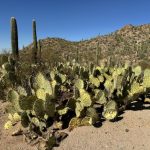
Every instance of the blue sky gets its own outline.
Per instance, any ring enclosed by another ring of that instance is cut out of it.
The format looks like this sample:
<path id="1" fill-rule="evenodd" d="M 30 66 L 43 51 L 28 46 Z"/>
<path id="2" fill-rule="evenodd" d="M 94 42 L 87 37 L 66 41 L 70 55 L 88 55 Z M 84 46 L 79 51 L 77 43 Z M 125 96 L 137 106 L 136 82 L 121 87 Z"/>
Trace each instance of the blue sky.
<path id="1" fill-rule="evenodd" d="M 99 34 L 106 34 L 114 31 L 122 27 L 127 24 L 137 25 L 150 23 L 150 0 L 1 0 L 0 3 L 0 49 L 5 48 L 10 48 L 10 19 L 13 15 L 17 19 L 19 35 L 19 46 L 21 49 L 22 45 L 26 45 L 32 42 L 32 19 L 36 19 L 37 23 L 37 30 L 38 38 L 55 37 L 59 37 L 74 41 L 83 39 L 87 39 L 95 36 Z"/>

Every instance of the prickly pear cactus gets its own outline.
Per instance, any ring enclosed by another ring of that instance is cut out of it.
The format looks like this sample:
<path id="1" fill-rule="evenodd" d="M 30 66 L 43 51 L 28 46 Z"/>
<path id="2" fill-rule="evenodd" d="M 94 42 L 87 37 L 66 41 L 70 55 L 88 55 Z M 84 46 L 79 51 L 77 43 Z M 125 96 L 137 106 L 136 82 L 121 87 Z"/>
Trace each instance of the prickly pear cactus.
<path id="1" fill-rule="evenodd" d="M 51 67 L 39 66 L 43 68 L 38 68 L 37 65 L 30 67 L 34 74 L 29 74 L 29 78 L 27 75 L 27 80 L 18 78 L 20 76 L 16 76 L 19 81 L 14 84 L 10 84 L 7 97 L 10 104 L 11 111 L 9 113 L 8 121 L 5 125 L 5 129 L 12 128 L 19 120 L 22 126 L 28 130 L 28 138 L 31 140 L 36 139 L 39 137 L 43 137 L 45 143 L 50 144 L 46 147 L 53 147 L 55 142 L 57 142 L 56 130 L 67 128 L 71 131 L 73 129 L 77 127 L 94 125 L 103 119 L 113 121 L 118 117 L 120 111 L 132 102 L 135 102 L 141 99 L 147 103 L 149 103 L 150 83 L 150 69 L 143 70 L 140 66 L 134 67 L 128 65 L 123 67 L 119 66 L 112 67 L 104 65 L 102 66 L 96 66 L 90 62 L 89 66 L 82 66 L 73 60 L 72 62 L 62 63 L 56 63 L 52 70 Z M 7 79 L 7 75 L 13 70 L 10 62 L 5 62 L 0 69 L 0 85 Z"/>
<path id="2" fill-rule="evenodd" d="M 112 120 L 116 118 L 118 113 L 118 108 L 117 103 L 113 100 L 112 100 L 108 102 L 104 107 L 103 115 L 105 119 L 110 120 Z"/>

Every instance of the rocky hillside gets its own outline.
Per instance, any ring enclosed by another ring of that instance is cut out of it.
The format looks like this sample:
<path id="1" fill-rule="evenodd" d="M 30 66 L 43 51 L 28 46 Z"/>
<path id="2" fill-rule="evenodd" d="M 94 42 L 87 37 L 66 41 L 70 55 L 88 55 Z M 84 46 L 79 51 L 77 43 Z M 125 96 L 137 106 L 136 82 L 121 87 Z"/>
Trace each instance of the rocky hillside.
<path id="1" fill-rule="evenodd" d="M 79 61 L 82 62 L 96 61 L 96 52 L 98 52 L 98 56 L 101 61 L 101 59 L 105 60 L 108 59 L 115 62 L 124 62 L 125 60 L 129 60 L 133 62 L 147 62 L 150 58 L 150 24 L 145 24 L 147 25 L 135 26 L 131 25 L 127 25 L 120 29 L 110 34 L 102 36 L 98 36 L 89 40 L 84 40 L 77 42 L 66 41 L 66 40 L 58 38 L 52 38 L 42 39 L 41 41 L 42 59 L 44 60 L 51 61 L 68 59 L 72 59 L 76 58 L 77 52 L 79 53 Z M 26 46 L 22 52 L 22 55 L 23 53 L 25 59 L 28 58 L 32 48 L 32 44 L 27 47 Z"/>

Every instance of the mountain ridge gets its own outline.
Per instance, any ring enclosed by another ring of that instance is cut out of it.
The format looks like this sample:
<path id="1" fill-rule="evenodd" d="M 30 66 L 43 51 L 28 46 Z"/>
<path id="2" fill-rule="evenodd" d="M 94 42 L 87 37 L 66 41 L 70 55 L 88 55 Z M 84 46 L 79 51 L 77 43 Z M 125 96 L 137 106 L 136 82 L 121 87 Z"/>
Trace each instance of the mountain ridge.
<path id="1" fill-rule="evenodd" d="M 84 58 L 86 61 L 91 61 L 95 60 L 96 50 L 99 49 L 99 59 L 107 59 L 111 57 L 112 59 L 116 59 L 119 61 L 124 61 L 129 60 L 133 62 L 138 62 L 142 60 L 146 61 L 150 60 L 149 56 L 150 52 L 150 24 L 145 24 L 137 26 L 132 25 L 128 24 L 112 33 L 104 35 L 93 37 L 94 38 L 78 41 L 71 41 L 60 38 L 51 38 L 41 39 L 42 58 L 45 60 L 53 59 L 52 60 L 56 59 L 62 60 L 65 58 L 75 59 L 76 57 L 77 50 L 79 51 L 80 61 L 82 62 Z M 30 44 L 30 45 L 24 48 L 22 52 L 24 54 L 28 54 L 30 53 L 32 48 L 32 44 Z M 60 53 L 61 55 L 63 57 L 60 57 Z"/>

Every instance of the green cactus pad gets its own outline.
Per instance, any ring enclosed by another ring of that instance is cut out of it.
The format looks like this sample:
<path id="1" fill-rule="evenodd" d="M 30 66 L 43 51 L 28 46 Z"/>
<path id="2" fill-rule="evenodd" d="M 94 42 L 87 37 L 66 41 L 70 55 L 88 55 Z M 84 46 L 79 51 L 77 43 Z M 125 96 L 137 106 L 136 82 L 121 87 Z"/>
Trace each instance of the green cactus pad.
<path id="1" fill-rule="evenodd" d="M 89 78 L 90 84 L 91 82 L 94 86 L 99 87 L 100 85 L 100 80 L 92 75 L 91 74 Z"/>
<path id="2" fill-rule="evenodd" d="M 13 103 L 16 101 L 19 101 L 19 96 L 18 92 L 14 90 L 10 90 L 8 93 L 7 98 L 7 100 Z"/>
<path id="3" fill-rule="evenodd" d="M 83 89 L 81 89 L 79 90 L 80 94 L 80 98 L 79 99 L 84 107 L 87 107 L 91 106 L 92 102 L 90 94 Z"/>
<path id="4" fill-rule="evenodd" d="M 133 82 L 131 86 L 130 93 L 129 93 L 131 96 L 136 94 L 140 94 L 140 93 L 144 92 L 144 90 L 143 86 L 142 86 L 138 83 L 137 82 Z"/>
<path id="5" fill-rule="evenodd" d="M 102 105 L 107 103 L 107 99 L 105 95 L 104 91 L 100 90 L 97 90 L 95 94 L 96 102 L 97 103 L 101 104 Z"/>
<path id="6" fill-rule="evenodd" d="M 117 75 L 120 75 L 124 72 L 124 68 L 117 68 L 116 71 Z"/>
<path id="7" fill-rule="evenodd" d="M 113 80 L 112 76 L 107 74 L 107 73 L 102 74 L 104 75 L 104 76 L 107 80 L 112 81 Z"/>
<path id="8" fill-rule="evenodd" d="M 24 128 L 28 127 L 30 122 L 29 117 L 27 113 L 27 112 L 24 111 L 21 115 L 21 124 Z"/>
<path id="9" fill-rule="evenodd" d="M 56 72 L 52 71 L 51 70 L 50 75 L 51 80 L 54 80 L 55 78 L 55 73 Z"/>
<path id="10" fill-rule="evenodd" d="M 114 78 L 114 88 L 119 90 L 122 89 L 123 83 L 123 76 L 116 76 L 116 78 Z"/>
<path id="11" fill-rule="evenodd" d="M 52 95 L 52 88 L 50 82 L 46 79 L 45 78 L 42 73 L 39 72 L 36 76 L 35 79 L 35 81 L 33 85 L 36 90 L 39 89 L 43 89 L 46 91 L 44 92 L 50 95 Z"/>
<path id="12" fill-rule="evenodd" d="M 42 88 L 44 87 L 45 83 L 45 79 L 44 75 L 40 72 L 36 75 L 35 79 L 34 86 L 35 89 Z"/>
<path id="13" fill-rule="evenodd" d="M 13 120 L 11 121 L 15 122 L 19 122 L 21 119 L 21 117 L 18 113 L 14 113 L 13 116 Z"/>
<path id="14" fill-rule="evenodd" d="M 67 90 L 67 88 L 63 85 L 61 85 L 60 88 L 60 90 L 66 92 Z"/>
<path id="15" fill-rule="evenodd" d="M 45 86 L 43 88 L 47 94 L 52 95 L 53 93 L 52 92 L 52 88 L 50 82 L 47 80 L 45 80 L 45 82 L 43 86 Z"/>
<path id="16" fill-rule="evenodd" d="M 33 108 L 34 102 L 36 101 L 36 97 L 34 96 L 29 96 L 27 97 L 20 97 L 19 101 L 19 105 L 22 110 L 32 110 Z"/>
<path id="17" fill-rule="evenodd" d="M 18 94 L 22 96 L 27 96 L 27 92 L 26 92 L 25 88 L 21 87 L 23 86 L 18 86 L 17 89 Z"/>
<path id="18" fill-rule="evenodd" d="M 56 108 L 55 107 L 55 101 L 54 103 L 55 100 L 51 97 L 50 97 L 46 99 L 45 104 L 45 108 L 46 114 L 50 117 L 54 117 Z"/>
<path id="19" fill-rule="evenodd" d="M 80 126 L 91 126 L 93 123 L 93 121 L 92 117 L 84 117 L 81 121 Z"/>
<path id="20" fill-rule="evenodd" d="M 75 128 L 81 125 L 81 120 L 83 119 L 75 117 L 71 119 L 69 123 L 69 128 L 68 126 L 69 131 L 73 130 Z"/>
<path id="21" fill-rule="evenodd" d="M 43 104 L 45 104 L 43 100 L 37 99 L 34 104 L 33 107 L 33 109 L 37 117 L 43 118 L 45 114 L 45 105 Z"/>
<path id="22" fill-rule="evenodd" d="M 58 75 L 60 76 L 62 84 L 63 83 L 65 82 L 67 78 L 66 79 L 66 75 L 62 74 Z"/>
<path id="23" fill-rule="evenodd" d="M 104 77 L 101 75 L 97 77 L 99 79 L 100 83 L 104 82 Z"/>
<path id="24" fill-rule="evenodd" d="M 21 112 L 22 111 L 19 104 L 19 95 L 15 90 L 10 90 L 9 93 L 8 91 L 7 100 L 11 102 L 12 103 L 14 107 L 17 112 Z"/>
<path id="25" fill-rule="evenodd" d="M 46 91 L 43 89 L 37 89 L 36 94 L 37 98 L 40 99 L 44 100 L 45 102 L 46 98 Z"/>
<path id="26" fill-rule="evenodd" d="M 31 119 L 31 122 L 38 127 L 40 126 L 40 122 L 38 118 L 34 117 Z"/>
<path id="27" fill-rule="evenodd" d="M 13 126 L 13 124 L 10 120 L 6 122 L 4 126 L 4 129 L 9 130 L 7 129 L 11 129 Z"/>
<path id="28" fill-rule="evenodd" d="M 150 88 L 150 69 L 145 69 L 144 73 L 143 82 L 143 86 L 146 88 Z"/>
<path id="29" fill-rule="evenodd" d="M 54 129 L 58 129 L 61 130 L 63 126 L 63 122 L 62 121 L 56 122 L 58 121 L 54 122 L 53 127 Z"/>
<path id="30" fill-rule="evenodd" d="M 113 82 L 112 84 L 111 80 L 106 80 L 104 84 L 106 90 L 110 92 L 114 91 L 113 90 Z"/>
<path id="31" fill-rule="evenodd" d="M 80 117 L 81 116 L 84 109 L 84 107 L 81 102 L 76 102 L 76 108 L 75 109 L 76 117 Z"/>
<path id="32" fill-rule="evenodd" d="M 139 76 L 142 72 L 141 66 L 138 66 L 132 69 L 132 70 L 135 74 L 135 76 Z"/>
<path id="33" fill-rule="evenodd" d="M 117 103 L 113 100 L 110 101 L 104 106 L 103 117 L 108 120 L 112 120 L 116 118 L 118 114 L 118 108 Z"/>
<path id="34" fill-rule="evenodd" d="M 97 112 L 95 108 L 93 107 L 89 107 L 88 109 L 87 107 L 86 116 L 91 118 L 92 119 L 92 123 L 94 123 L 99 120 L 99 117 Z"/>
<path id="35" fill-rule="evenodd" d="M 57 74 L 56 76 L 55 74 L 55 79 L 58 83 L 63 84 L 66 80 L 66 75 L 61 74 Z"/>
<path id="36" fill-rule="evenodd" d="M 66 108 L 60 109 L 58 110 L 58 114 L 62 116 L 63 115 L 67 114 L 67 113 L 69 109 L 69 107 L 64 107 Z"/>
<path id="37" fill-rule="evenodd" d="M 72 99 L 69 99 L 66 106 L 70 108 L 70 109 L 74 111 L 76 106 L 76 100 L 74 98 L 70 98 Z"/>
<path id="38" fill-rule="evenodd" d="M 77 79 L 75 82 L 75 87 L 79 89 L 79 90 L 84 88 L 84 83 L 82 79 Z"/>
<path id="39" fill-rule="evenodd" d="M 104 110 L 109 109 L 116 109 L 117 108 L 117 104 L 116 101 L 112 100 L 110 100 L 110 102 L 109 100 L 105 106 L 104 105 Z"/>
<path id="40" fill-rule="evenodd" d="M 112 120 L 116 118 L 118 113 L 117 111 L 113 109 L 110 109 L 103 112 L 103 114 L 104 118 L 108 120 Z"/>
<path id="41" fill-rule="evenodd" d="M 56 89 L 55 91 L 57 83 L 56 80 L 52 80 L 50 83 L 52 88 L 52 94 L 54 98 L 56 95 Z"/>

